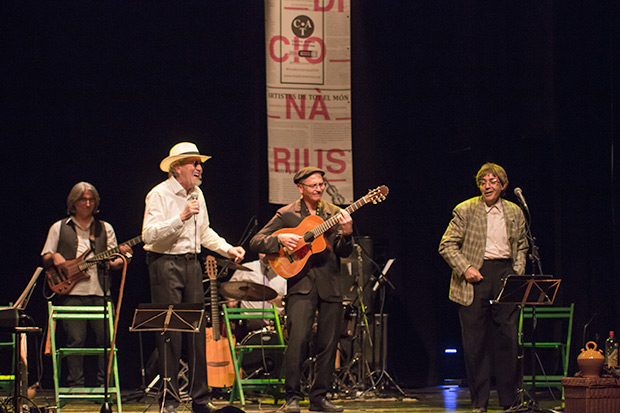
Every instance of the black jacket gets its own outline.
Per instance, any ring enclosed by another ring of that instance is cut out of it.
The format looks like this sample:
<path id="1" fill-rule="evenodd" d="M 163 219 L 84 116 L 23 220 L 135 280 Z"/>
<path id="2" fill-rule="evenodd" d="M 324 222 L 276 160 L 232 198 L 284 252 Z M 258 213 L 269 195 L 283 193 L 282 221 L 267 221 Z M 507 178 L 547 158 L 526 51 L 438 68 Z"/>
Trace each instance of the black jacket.
<path id="1" fill-rule="evenodd" d="M 302 271 L 294 277 L 288 279 L 287 294 L 308 294 L 315 283 L 320 296 L 324 301 L 336 302 L 341 300 L 341 294 L 338 281 L 340 274 L 340 258 L 348 257 L 352 252 L 353 248 L 352 235 L 341 235 L 338 224 L 325 233 L 326 249 L 311 256 Z M 310 214 L 304 202 L 301 199 L 279 209 L 274 216 L 250 241 L 250 250 L 254 252 L 275 253 L 279 251 L 277 236 L 272 235 L 275 231 L 285 228 L 295 228 Z M 321 199 L 318 215 L 325 221 L 339 212 L 340 208 Z"/>

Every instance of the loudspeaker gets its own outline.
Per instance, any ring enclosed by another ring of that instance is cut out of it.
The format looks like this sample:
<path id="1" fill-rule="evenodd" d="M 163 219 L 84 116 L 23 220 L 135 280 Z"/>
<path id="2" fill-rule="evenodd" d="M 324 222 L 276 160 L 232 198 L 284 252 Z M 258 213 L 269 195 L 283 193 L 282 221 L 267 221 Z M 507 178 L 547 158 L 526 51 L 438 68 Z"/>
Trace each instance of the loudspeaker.
<path id="1" fill-rule="evenodd" d="M 375 314 L 372 320 L 372 327 L 370 330 L 372 338 L 372 349 L 370 345 L 366 346 L 367 358 L 373 371 L 382 369 L 387 356 L 388 338 L 387 330 L 388 328 L 388 314 Z M 369 319 L 369 325 L 371 320 Z"/>
<path id="2" fill-rule="evenodd" d="M 340 366 L 347 366 L 355 356 L 363 360 L 370 370 L 379 370 L 383 368 L 384 363 L 387 359 L 388 339 L 388 314 L 376 314 L 368 316 L 368 331 L 363 321 L 356 313 L 347 313 L 345 310 L 345 318 L 339 347 L 340 349 Z"/>

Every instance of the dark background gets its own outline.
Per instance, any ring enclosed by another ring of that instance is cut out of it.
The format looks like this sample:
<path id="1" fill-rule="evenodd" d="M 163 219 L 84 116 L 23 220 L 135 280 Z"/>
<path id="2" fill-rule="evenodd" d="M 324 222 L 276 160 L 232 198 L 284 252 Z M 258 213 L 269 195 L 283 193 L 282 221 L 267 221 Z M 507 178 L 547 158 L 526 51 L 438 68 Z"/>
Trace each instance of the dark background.
<path id="1" fill-rule="evenodd" d="M 540 248 L 544 271 L 563 280 L 556 304 L 576 304 L 572 360 L 583 346 L 583 326 L 594 317 L 585 335 L 602 345 L 610 329 L 620 329 L 617 300 L 620 293 L 618 271 L 618 156 L 613 152 L 617 137 L 619 8 L 617 2 L 501 1 L 352 1 L 352 69 L 354 181 L 356 199 L 381 183 L 391 187 L 386 202 L 359 210 L 354 216 L 357 234 L 371 236 L 379 266 L 392 256 L 397 260 L 388 275 L 396 289 L 388 289 L 385 310 L 389 315 L 388 370 L 400 385 L 408 387 L 434 385 L 446 377 L 463 376 L 459 360 L 448 362 L 443 353 L 445 347 L 461 348 L 456 306 L 447 299 L 450 269 L 436 252 L 454 205 L 478 193 L 473 176 L 485 161 L 497 162 L 507 170 L 510 182 L 506 197 L 514 201 L 513 188 L 521 186 L 532 213 L 532 229 Z M 0 301 L 5 304 L 15 299 L 36 267 L 50 225 L 65 215 L 65 199 L 71 187 L 82 179 L 94 184 L 102 196 L 100 217 L 112 223 L 121 242 L 140 234 L 145 194 L 166 176 L 157 167 L 174 143 L 188 139 L 213 158 L 206 163 L 203 185 L 214 229 L 232 243 L 237 243 L 254 214 L 262 227 L 278 206 L 268 204 L 264 26 L 263 1 L 217 2 L 3 2 L 0 6 L 1 60 L 0 127 L 3 170 L 0 245 L 5 257 L 0 274 Z M 118 343 L 123 388 L 139 386 L 138 338 L 128 330 L 136 304 L 149 301 L 148 276 L 141 247 L 136 247 L 126 283 Z M 28 311 L 40 327 L 46 325 L 46 309 L 40 281 Z M 44 383 L 50 383 L 51 363 L 45 358 Z M 145 340 L 145 351 L 152 349 L 152 341 Z"/>

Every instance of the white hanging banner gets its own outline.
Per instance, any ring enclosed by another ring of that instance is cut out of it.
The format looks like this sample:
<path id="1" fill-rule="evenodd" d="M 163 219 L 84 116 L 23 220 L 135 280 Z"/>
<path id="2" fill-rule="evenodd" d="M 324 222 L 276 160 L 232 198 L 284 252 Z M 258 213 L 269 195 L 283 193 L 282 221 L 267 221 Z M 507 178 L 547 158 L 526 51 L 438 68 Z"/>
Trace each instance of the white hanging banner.
<path id="1" fill-rule="evenodd" d="M 350 0 L 265 0 L 266 39 L 266 56 L 269 182 L 269 203 L 288 204 L 299 197 L 299 192 L 292 181 L 294 173 L 305 166 L 316 166 L 324 170 L 330 184 L 324 197 L 328 201 L 338 204 L 351 204 L 353 200 L 351 123 L 350 40 Z"/>

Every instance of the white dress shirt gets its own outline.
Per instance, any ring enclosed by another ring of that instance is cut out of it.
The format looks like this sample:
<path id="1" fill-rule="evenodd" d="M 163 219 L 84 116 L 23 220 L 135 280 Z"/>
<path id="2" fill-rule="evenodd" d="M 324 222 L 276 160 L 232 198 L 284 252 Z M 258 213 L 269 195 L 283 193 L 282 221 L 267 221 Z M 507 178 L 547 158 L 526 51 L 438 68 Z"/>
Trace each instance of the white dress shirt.
<path id="1" fill-rule="evenodd" d="M 501 199 L 494 204 L 493 206 L 485 206 L 487 214 L 487 232 L 486 245 L 484 259 L 506 259 L 511 257 L 511 254 L 504 217 Z"/>
<path id="2" fill-rule="evenodd" d="M 162 254 L 175 254 L 200 253 L 201 245 L 226 257 L 227 252 L 232 246 L 216 233 L 210 226 L 206 203 L 202 192 L 199 187 L 195 188 L 201 208 L 198 214 L 184 222 L 180 219 L 180 214 L 185 208 L 189 199 L 188 193 L 173 176 L 157 185 L 147 194 L 142 233 L 145 250 Z"/>
<path id="3" fill-rule="evenodd" d="M 236 270 L 230 280 L 231 282 L 240 281 L 245 281 L 252 282 L 270 287 L 277 292 L 277 294 L 283 297 L 286 295 L 287 287 L 287 279 L 279 276 L 269 267 L 266 272 L 263 272 L 263 268 L 259 260 L 255 260 L 247 263 L 243 263 L 243 266 L 248 267 L 252 271 L 244 271 Z M 258 309 L 267 308 L 271 308 L 271 304 L 265 301 L 241 301 L 240 304 L 241 308 L 254 308 Z M 284 306 L 276 306 L 279 315 L 284 315 Z"/>

